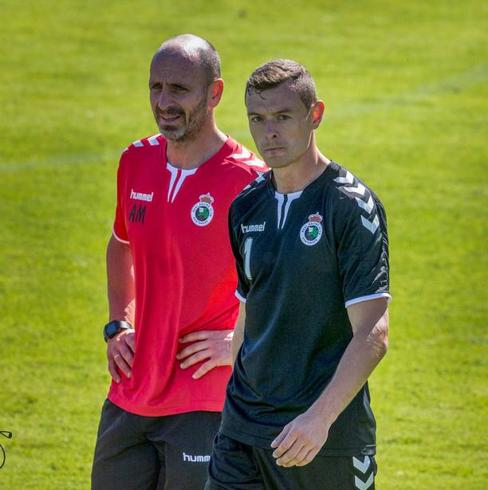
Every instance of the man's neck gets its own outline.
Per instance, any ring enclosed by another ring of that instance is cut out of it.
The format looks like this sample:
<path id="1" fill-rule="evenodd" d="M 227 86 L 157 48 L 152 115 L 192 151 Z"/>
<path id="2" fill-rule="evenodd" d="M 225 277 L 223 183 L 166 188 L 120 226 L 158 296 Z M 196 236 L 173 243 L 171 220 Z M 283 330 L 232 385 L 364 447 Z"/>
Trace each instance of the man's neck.
<path id="1" fill-rule="evenodd" d="M 324 171 L 330 162 L 328 158 L 321 154 L 317 147 L 314 145 L 299 160 L 285 167 L 272 169 L 275 187 L 279 193 L 286 194 L 301 191 L 320 176 Z"/>
<path id="2" fill-rule="evenodd" d="M 223 133 L 213 124 L 202 129 L 195 139 L 190 140 L 192 141 L 174 142 L 167 139 L 167 159 L 174 166 L 179 168 L 190 169 L 197 168 L 218 152 L 227 139 L 227 136 Z"/>

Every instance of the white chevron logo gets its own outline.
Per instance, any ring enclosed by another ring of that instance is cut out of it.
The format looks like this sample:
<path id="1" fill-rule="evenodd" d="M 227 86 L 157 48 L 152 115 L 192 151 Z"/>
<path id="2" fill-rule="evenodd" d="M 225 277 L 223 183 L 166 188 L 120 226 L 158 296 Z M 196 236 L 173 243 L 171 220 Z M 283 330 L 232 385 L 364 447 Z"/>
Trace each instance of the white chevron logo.
<path id="1" fill-rule="evenodd" d="M 379 220 L 377 215 L 376 214 L 372 222 L 368 220 L 363 216 L 361 216 L 361 221 L 364 227 L 369 230 L 373 235 L 377 229 L 379 225 Z"/>
<path id="2" fill-rule="evenodd" d="M 359 478 L 355 475 L 355 485 L 357 489 L 362 490 L 366 490 L 373 484 L 374 478 L 374 473 L 372 472 L 367 480 L 364 482 Z"/>
<path id="3" fill-rule="evenodd" d="M 159 143 L 157 139 L 160 135 L 160 133 L 157 134 L 152 136 L 148 138 L 148 141 L 151 146 L 159 146 Z"/>
<path id="4" fill-rule="evenodd" d="M 370 215 L 373 210 L 373 201 L 372 196 L 370 196 L 367 202 L 358 197 L 355 197 L 356 200 L 358 204 L 361 208 L 365 210 L 366 210 Z"/>
<path id="5" fill-rule="evenodd" d="M 348 192 L 352 192 L 357 193 L 361 195 L 364 195 L 366 189 L 365 188 L 361 183 L 358 183 L 357 186 L 350 186 L 344 187 L 342 188 Z"/>
<path id="6" fill-rule="evenodd" d="M 354 181 L 354 176 L 348 171 L 346 171 L 346 176 L 344 177 L 338 177 L 334 179 L 334 181 L 340 184 L 352 184 Z"/>
<path id="7" fill-rule="evenodd" d="M 247 149 L 243 147 L 240 153 L 236 153 L 232 154 L 232 157 L 237 160 L 242 161 L 248 165 L 251 166 L 263 167 L 264 165 L 262 161 L 258 159 L 254 158 L 251 159 L 252 155 L 252 153 Z"/>
<path id="8" fill-rule="evenodd" d="M 353 466 L 357 469 L 362 473 L 364 474 L 368 469 L 370 465 L 371 461 L 369 457 L 370 456 L 365 456 L 364 460 L 362 463 L 360 459 L 353 457 Z"/>
<path id="9" fill-rule="evenodd" d="M 251 152 L 245 148 L 243 146 L 240 152 L 241 153 L 236 153 L 232 154 L 232 157 L 235 159 L 241 160 L 248 159 L 251 157 Z"/>

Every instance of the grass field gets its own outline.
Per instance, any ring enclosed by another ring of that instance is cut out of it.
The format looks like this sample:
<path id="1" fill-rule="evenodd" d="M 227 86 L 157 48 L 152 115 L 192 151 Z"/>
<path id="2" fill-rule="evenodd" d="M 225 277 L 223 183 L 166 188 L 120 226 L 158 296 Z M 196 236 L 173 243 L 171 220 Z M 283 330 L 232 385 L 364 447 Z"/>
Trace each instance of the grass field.
<path id="1" fill-rule="evenodd" d="M 118 154 L 130 141 L 156 132 L 148 104 L 147 75 L 151 55 L 163 39 L 183 31 L 208 37 L 221 53 L 226 91 L 217 115 L 221 128 L 252 147 L 243 106 L 243 84 L 253 68 L 272 57 L 290 57 L 307 64 L 327 105 L 327 117 L 317 136 L 323 152 L 349 168 L 377 191 L 386 206 L 389 219 L 392 276 L 391 335 L 389 354 L 372 378 L 373 402 L 378 421 L 378 486 L 383 490 L 488 489 L 488 337 L 487 333 L 488 145 L 488 3 L 481 1 L 325 1 L 169 2 L 0 0 L 2 27 L 0 31 L 0 374 L 0 430 L 14 431 L 13 439 L 0 438 L 8 456 L 0 475 L 0 489 L 89 489 L 89 474 L 99 412 L 108 384 L 101 329 L 106 319 L 104 248 L 111 230 Z"/>

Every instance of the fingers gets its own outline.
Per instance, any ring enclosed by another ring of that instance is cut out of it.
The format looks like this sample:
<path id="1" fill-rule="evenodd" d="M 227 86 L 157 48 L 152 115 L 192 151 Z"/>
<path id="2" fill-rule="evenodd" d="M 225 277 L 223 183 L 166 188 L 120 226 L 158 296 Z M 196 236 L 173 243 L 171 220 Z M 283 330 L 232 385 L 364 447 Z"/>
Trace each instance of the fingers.
<path id="1" fill-rule="evenodd" d="M 211 332 L 207 331 L 196 331 L 188 334 L 180 338 L 179 341 L 182 343 L 194 342 L 196 341 L 207 340 Z"/>
<path id="2" fill-rule="evenodd" d="M 108 369 L 111 376 L 113 380 L 117 383 L 121 382 L 120 381 L 120 377 L 117 370 L 115 363 L 113 360 L 114 359 L 109 359 L 108 364 Z"/>
<path id="3" fill-rule="evenodd" d="M 233 334 L 233 329 L 227 329 L 223 330 L 205 330 L 192 332 L 187 334 L 178 340 L 182 343 L 186 343 L 205 340 L 212 339 L 216 341 L 223 340 L 231 341 Z"/>
<path id="4" fill-rule="evenodd" d="M 301 463 L 306 459 L 311 450 L 311 446 L 300 445 L 299 441 L 296 441 L 288 451 L 280 458 L 275 462 L 281 466 L 288 467 L 302 465 Z"/>
<path id="5" fill-rule="evenodd" d="M 108 369 L 115 382 L 120 382 L 120 373 L 123 373 L 127 378 L 131 378 L 131 370 L 133 363 L 135 348 L 134 333 L 128 334 L 123 333 L 109 340 L 107 347 Z"/>
<path id="6" fill-rule="evenodd" d="M 207 350 L 203 350 L 205 351 L 200 351 L 185 359 L 180 365 L 181 369 L 185 369 L 199 362 L 203 361 L 207 359 L 211 356 L 211 353 Z"/>
<path id="7" fill-rule="evenodd" d="M 186 347 L 177 353 L 176 357 L 178 360 L 182 360 L 197 352 L 207 349 L 208 349 L 210 343 L 203 341 L 200 342 L 198 342 L 191 344 L 192 345 Z"/>
<path id="8" fill-rule="evenodd" d="M 218 365 L 215 361 L 209 360 L 200 367 L 192 376 L 193 379 L 198 379 L 202 377 L 212 369 Z"/>
<path id="9" fill-rule="evenodd" d="M 290 430 L 288 426 L 285 426 L 284 430 L 280 434 L 272 443 L 272 447 L 277 447 L 273 453 L 273 457 L 277 459 L 284 455 L 292 446 L 297 439 L 297 436 L 294 431 Z M 284 437 L 282 437 L 280 443 L 280 437 L 284 432 Z"/>
<path id="10" fill-rule="evenodd" d="M 123 336 L 126 343 L 132 352 L 133 353 L 135 353 L 135 337 L 134 333 Z"/>
<path id="11" fill-rule="evenodd" d="M 318 453 L 320 449 L 315 448 L 314 449 L 308 450 L 308 451 L 302 460 L 296 463 L 296 466 L 304 466 L 310 463 L 315 457 Z"/>
<path id="12" fill-rule="evenodd" d="M 278 436 L 272 441 L 271 446 L 273 448 L 277 448 L 285 438 L 287 436 L 289 428 L 289 425 L 286 425 Z"/>
<path id="13" fill-rule="evenodd" d="M 125 359 L 120 353 L 116 353 L 113 357 L 113 360 L 117 367 L 127 378 L 131 378 L 131 367 Z"/>

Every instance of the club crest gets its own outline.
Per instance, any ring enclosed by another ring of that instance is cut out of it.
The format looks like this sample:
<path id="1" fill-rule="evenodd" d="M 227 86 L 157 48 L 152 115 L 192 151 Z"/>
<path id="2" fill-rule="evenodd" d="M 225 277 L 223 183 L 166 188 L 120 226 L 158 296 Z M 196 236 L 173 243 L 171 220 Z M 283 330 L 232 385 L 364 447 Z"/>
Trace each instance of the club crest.
<path id="1" fill-rule="evenodd" d="M 214 214 L 214 210 L 212 204 L 214 202 L 214 198 L 208 193 L 199 196 L 199 201 L 192 207 L 191 212 L 191 218 L 194 224 L 198 226 L 204 226 L 208 225 L 211 221 Z"/>
<path id="2" fill-rule="evenodd" d="M 322 235 L 323 231 L 322 223 L 323 219 L 319 212 L 308 216 L 308 222 L 303 225 L 300 231 L 300 238 L 303 243 L 308 246 L 312 246 L 316 244 L 320 239 Z"/>

